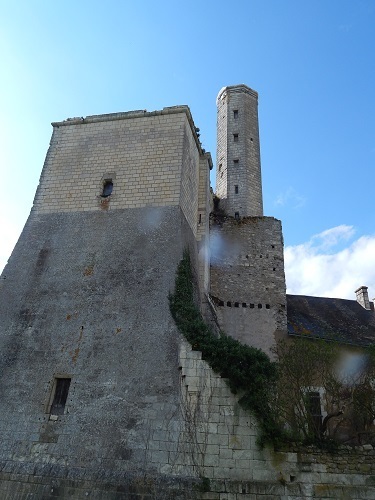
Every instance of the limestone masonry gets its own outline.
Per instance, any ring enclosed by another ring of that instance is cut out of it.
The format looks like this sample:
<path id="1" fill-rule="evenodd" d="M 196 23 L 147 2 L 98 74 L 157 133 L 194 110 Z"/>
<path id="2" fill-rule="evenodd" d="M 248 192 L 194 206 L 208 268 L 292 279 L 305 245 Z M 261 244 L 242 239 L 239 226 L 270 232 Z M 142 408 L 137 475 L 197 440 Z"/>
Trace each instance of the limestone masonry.
<path id="1" fill-rule="evenodd" d="M 225 382 L 180 335 L 169 311 L 168 295 L 174 287 L 176 269 L 186 248 L 190 251 L 196 282 L 197 301 L 207 322 L 235 338 L 269 353 L 276 339 L 287 335 L 287 306 L 281 221 L 263 214 L 258 117 L 258 94 L 244 84 L 222 88 L 218 96 L 216 196 L 211 195 L 209 176 L 213 159 L 203 150 L 188 106 L 176 106 L 153 112 L 137 111 L 70 119 L 53 124 L 53 133 L 30 216 L 0 280 L 0 499 L 192 499 L 223 500 L 327 498 L 375 498 L 374 450 L 371 445 L 344 451 L 337 460 L 325 452 L 281 452 L 256 446 L 257 421 L 241 408 Z M 368 313 L 374 315 L 373 306 L 367 299 Z"/>

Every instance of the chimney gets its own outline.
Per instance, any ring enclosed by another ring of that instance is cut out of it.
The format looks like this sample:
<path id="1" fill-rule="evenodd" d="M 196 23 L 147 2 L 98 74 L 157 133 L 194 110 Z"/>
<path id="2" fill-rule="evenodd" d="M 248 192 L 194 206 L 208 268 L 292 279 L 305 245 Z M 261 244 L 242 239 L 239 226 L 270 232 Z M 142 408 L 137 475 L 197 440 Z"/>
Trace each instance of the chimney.
<path id="1" fill-rule="evenodd" d="M 367 310 L 371 310 L 368 294 L 368 287 L 366 286 L 361 286 L 355 291 L 356 295 L 356 299 L 359 304 L 364 308 Z"/>

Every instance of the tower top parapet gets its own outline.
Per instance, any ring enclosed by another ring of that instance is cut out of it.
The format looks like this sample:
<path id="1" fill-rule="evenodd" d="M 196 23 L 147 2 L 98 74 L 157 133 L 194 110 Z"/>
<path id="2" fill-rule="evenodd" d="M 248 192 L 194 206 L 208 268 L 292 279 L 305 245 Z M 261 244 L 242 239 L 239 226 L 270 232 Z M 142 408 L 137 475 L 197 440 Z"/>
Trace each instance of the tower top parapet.
<path id="1" fill-rule="evenodd" d="M 256 99 L 258 99 L 258 93 L 246 85 L 244 84 L 238 84 L 240 85 L 228 86 L 222 87 L 219 92 L 217 96 L 216 103 L 218 104 L 219 100 L 225 97 L 227 93 L 244 93 L 248 94 Z"/>

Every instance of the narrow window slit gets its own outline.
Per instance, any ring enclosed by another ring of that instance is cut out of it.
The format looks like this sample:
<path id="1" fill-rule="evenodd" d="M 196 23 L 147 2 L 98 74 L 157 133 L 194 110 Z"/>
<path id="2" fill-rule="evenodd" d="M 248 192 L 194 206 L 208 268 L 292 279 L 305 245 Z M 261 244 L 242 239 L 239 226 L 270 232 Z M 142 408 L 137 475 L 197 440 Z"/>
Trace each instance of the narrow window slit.
<path id="1" fill-rule="evenodd" d="M 67 399 L 71 381 L 71 378 L 56 378 L 54 388 L 54 395 L 50 410 L 50 415 L 60 415 L 64 414 Z"/>

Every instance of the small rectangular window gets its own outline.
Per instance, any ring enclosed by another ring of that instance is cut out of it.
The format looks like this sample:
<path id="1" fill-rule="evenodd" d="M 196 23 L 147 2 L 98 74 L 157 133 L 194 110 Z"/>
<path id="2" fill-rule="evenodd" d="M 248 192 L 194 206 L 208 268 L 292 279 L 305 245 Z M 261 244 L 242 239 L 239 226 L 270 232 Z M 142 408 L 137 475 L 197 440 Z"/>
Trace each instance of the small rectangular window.
<path id="1" fill-rule="evenodd" d="M 233 136 L 234 142 L 238 142 L 238 136 L 239 138 L 238 134 L 233 134 Z"/>
<path id="2" fill-rule="evenodd" d="M 56 378 L 54 388 L 54 394 L 50 410 L 50 415 L 60 415 L 64 414 L 67 399 L 70 385 L 71 381 L 71 378 Z"/>
<path id="3" fill-rule="evenodd" d="M 235 194 L 239 194 L 237 193 L 239 192 L 238 185 L 235 185 Z"/>
<path id="4" fill-rule="evenodd" d="M 238 159 L 234 159 L 233 161 L 234 167 L 238 167 L 239 165 L 239 160 Z"/>
<path id="5" fill-rule="evenodd" d="M 233 113 L 233 115 L 234 119 L 238 119 L 238 110 L 234 110 Z"/>

